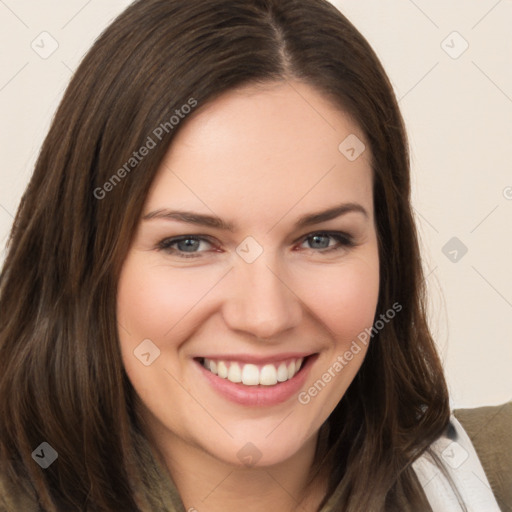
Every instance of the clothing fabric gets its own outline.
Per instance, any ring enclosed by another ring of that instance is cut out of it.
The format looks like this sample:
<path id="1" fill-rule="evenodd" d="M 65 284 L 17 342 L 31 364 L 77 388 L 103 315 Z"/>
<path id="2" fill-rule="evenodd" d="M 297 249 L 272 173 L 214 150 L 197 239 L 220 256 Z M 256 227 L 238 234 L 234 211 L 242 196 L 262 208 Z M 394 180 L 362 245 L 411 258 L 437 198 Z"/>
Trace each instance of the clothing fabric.
<path id="1" fill-rule="evenodd" d="M 459 421 L 470 438 L 479 458 L 498 503 L 503 512 L 512 512 L 512 400 L 506 403 L 497 405 L 454 410 L 454 415 Z"/>
<path id="2" fill-rule="evenodd" d="M 462 500 L 467 508 L 468 512 L 501 512 L 476 451 L 468 435 L 456 417 L 452 414 L 451 419 L 452 428 L 449 433 L 436 440 L 431 446 L 434 452 L 438 455 L 461 496 Z M 456 495 L 448 480 L 434 463 L 429 454 L 425 454 L 413 463 L 413 467 L 434 512 L 458 512 L 462 510 Z"/>

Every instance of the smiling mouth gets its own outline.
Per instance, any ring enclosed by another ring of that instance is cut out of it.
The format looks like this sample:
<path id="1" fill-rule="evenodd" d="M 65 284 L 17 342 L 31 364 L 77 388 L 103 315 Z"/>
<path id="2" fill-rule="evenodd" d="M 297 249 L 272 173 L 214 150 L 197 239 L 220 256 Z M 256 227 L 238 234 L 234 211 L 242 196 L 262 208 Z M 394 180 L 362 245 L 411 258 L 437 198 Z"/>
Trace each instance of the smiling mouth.
<path id="1" fill-rule="evenodd" d="M 290 358 L 279 362 L 260 365 L 234 361 L 216 360 L 202 357 L 195 360 L 207 370 L 221 378 L 228 380 L 233 383 L 238 383 L 247 386 L 275 386 L 293 379 L 301 370 L 310 356 L 303 358 Z"/>

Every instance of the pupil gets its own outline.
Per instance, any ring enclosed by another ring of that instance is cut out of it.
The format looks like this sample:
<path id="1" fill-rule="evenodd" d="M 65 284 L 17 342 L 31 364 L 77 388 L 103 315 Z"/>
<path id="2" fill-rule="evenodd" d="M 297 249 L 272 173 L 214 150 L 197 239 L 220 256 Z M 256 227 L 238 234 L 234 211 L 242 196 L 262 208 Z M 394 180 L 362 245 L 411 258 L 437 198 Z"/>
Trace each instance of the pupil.
<path id="1" fill-rule="evenodd" d="M 328 242 L 327 237 L 326 237 L 323 235 L 315 235 L 313 238 L 313 244 L 315 244 L 320 240 L 323 238 L 325 243 L 325 241 L 327 241 L 327 245 L 324 243 L 323 245 L 320 241 L 321 248 L 325 248 L 328 246 Z"/>
<path id="2" fill-rule="evenodd" d="M 187 252 L 193 252 L 193 250 L 199 242 L 196 240 L 190 239 L 186 239 L 181 241 L 180 240 L 179 244 L 184 244 L 184 246 L 180 247 L 180 250 L 183 250 Z"/>

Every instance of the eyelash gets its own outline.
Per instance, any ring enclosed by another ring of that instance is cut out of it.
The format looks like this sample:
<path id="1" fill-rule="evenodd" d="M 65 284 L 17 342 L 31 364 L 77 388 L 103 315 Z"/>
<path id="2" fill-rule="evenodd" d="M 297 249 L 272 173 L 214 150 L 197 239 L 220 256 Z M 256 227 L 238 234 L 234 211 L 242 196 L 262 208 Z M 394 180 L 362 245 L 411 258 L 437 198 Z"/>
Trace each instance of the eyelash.
<path id="1" fill-rule="evenodd" d="M 166 253 L 177 256 L 184 259 L 201 257 L 202 252 L 196 253 L 184 253 L 171 248 L 171 246 L 176 244 L 182 241 L 189 240 L 205 241 L 213 245 L 212 241 L 209 237 L 193 235 L 184 235 L 184 236 L 169 238 L 163 240 L 157 244 L 157 250 L 166 252 Z M 338 241 L 338 245 L 331 247 L 318 250 L 310 249 L 315 252 L 324 253 L 328 253 L 338 251 L 344 248 L 350 248 L 356 245 L 351 236 L 340 232 L 334 232 L 323 231 L 319 232 L 315 232 L 307 235 L 301 239 L 300 244 L 317 236 L 330 237 Z"/>

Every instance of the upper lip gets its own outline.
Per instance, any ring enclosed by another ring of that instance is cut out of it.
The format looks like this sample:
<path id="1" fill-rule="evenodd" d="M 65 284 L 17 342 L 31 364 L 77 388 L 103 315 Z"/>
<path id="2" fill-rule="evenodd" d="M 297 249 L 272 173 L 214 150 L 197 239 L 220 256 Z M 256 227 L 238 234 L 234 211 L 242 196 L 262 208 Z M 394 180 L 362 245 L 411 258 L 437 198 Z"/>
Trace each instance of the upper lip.
<path id="1" fill-rule="evenodd" d="M 272 363 L 292 359 L 305 358 L 314 354 L 313 352 L 290 352 L 288 353 L 283 353 L 265 356 L 244 354 L 212 354 L 199 356 L 199 358 L 228 361 L 235 361 L 245 363 L 259 364 L 266 363 Z"/>

